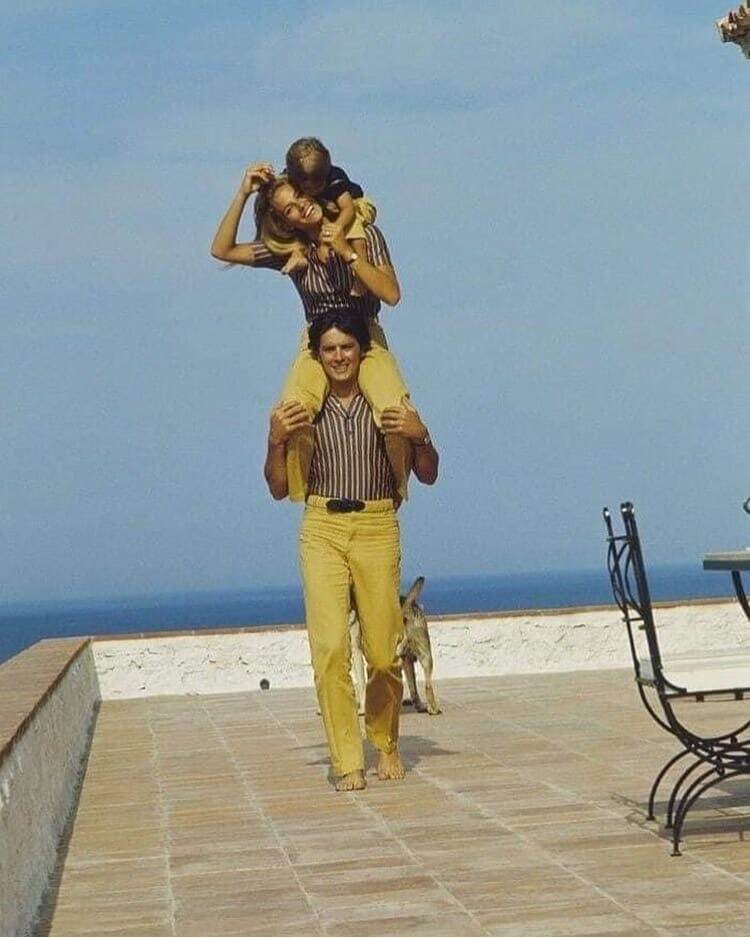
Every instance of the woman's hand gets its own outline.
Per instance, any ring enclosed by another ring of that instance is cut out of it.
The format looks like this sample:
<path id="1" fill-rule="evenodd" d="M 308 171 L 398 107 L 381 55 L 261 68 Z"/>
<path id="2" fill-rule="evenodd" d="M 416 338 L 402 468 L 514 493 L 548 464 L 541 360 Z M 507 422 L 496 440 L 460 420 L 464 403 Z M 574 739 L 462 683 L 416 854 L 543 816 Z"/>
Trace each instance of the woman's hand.
<path id="1" fill-rule="evenodd" d="M 348 261 L 353 249 L 345 237 L 342 229 L 339 225 L 329 222 L 324 222 L 321 229 L 320 243 L 330 247 L 340 256 L 344 259 Z"/>
<path id="2" fill-rule="evenodd" d="M 248 195 L 255 193 L 261 186 L 270 182 L 274 177 L 274 173 L 272 164 L 265 162 L 250 165 L 245 171 L 240 187 L 243 194 Z"/>
<path id="3" fill-rule="evenodd" d="M 284 446 L 292 434 L 306 426 L 311 425 L 310 417 L 306 409 L 299 403 L 295 401 L 285 401 L 276 406 L 271 413 L 269 433 L 269 445 L 276 447 Z"/>

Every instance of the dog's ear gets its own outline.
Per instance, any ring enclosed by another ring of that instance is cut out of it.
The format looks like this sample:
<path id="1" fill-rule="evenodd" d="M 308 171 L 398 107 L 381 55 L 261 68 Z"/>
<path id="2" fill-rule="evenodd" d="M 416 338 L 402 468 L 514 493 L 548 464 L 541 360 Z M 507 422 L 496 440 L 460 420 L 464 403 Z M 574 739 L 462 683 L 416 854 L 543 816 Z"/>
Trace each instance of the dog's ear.
<path id="1" fill-rule="evenodd" d="M 420 596 L 425 580 L 424 576 L 419 576 L 414 582 L 407 594 L 401 602 L 402 609 L 404 609 L 415 604 Z"/>

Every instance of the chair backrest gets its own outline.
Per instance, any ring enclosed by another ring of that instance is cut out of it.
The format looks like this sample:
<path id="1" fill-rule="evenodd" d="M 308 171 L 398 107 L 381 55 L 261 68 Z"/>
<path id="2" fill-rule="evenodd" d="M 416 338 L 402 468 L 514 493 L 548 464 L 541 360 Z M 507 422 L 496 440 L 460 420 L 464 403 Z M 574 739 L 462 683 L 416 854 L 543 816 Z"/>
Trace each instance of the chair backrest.
<path id="1" fill-rule="evenodd" d="M 604 508 L 603 513 L 608 536 L 607 565 L 614 598 L 622 613 L 627 629 L 636 678 L 640 682 L 644 677 L 641 664 L 645 652 L 650 660 L 651 672 L 647 677 L 661 695 L 664 690 L 661 655 L 653 615 L 653 611 L 638 530 L 632 503 L 624 501 L 620 508 L 625 533 L 615 535 L 610 509 Z"/>

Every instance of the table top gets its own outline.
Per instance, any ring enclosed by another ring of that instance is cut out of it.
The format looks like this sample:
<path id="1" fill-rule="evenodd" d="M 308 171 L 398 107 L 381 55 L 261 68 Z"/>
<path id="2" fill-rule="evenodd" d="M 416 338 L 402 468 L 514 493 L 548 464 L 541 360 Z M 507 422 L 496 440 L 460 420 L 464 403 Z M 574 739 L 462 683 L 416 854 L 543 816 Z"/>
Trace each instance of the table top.
<path id="1" fill-rule="evenodd" d="M 703 570 L 744 571 L 750 570 L 750 548 L 727 552 L 711 553 L 705 555 L 703 559 Z"/>

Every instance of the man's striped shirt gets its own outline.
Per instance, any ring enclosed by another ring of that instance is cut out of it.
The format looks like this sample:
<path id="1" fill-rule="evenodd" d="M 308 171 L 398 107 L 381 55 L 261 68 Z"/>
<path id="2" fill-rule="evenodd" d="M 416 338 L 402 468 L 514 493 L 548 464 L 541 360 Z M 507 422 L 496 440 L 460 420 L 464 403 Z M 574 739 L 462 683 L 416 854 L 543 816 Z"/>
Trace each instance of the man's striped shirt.
<path id="1" fill-rule="evenodd" d="M 312 243 L 308 246 L 307 255 L 308 265 L 306 269 L 294 271 L 291 275 L 302 301 L 307 321 L 311 323 L 322 314 L 343 309 L 351 309 L 368 319 L 376 316 L 380 308 L 380 300 L 368 291 L 362 296 L 350 296 L 355 277 L 351 267 L 331 249 L 325 262 L 318 257 L 316 246 Z M 392 265 L 386 241 L 379 229 L 373 225 L 365 225 L 366 259 L 375 266 Z M 281 269 L 287 259 L 272 253 L 261 240 L 253 243 L 253 266 Z"/>
<path id="2" fill-rule="evenodd" d="M 346 409 L 334 394 L 330 392 L 314 425 L 314 450 L 308 480 L 308 493 L 338 499 L 378 500 L 395 497 L 396 488 L 383 437 L 375 424 L 370 407 L 362 394 L 358 393 Z"/>

